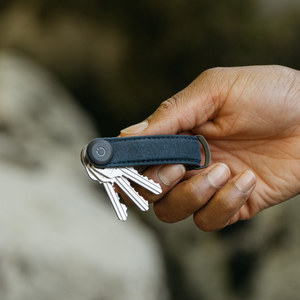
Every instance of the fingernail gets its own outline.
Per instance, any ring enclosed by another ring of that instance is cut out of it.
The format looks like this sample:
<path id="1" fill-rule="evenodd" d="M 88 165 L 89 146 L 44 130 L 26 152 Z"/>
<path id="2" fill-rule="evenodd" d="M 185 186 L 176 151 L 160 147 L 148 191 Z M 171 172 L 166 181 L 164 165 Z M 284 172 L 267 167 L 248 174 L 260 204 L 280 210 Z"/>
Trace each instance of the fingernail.
<path id="1" fill-rule="evenodd" d="M 220 188 L 222 186 L 229 180 L 231 173 L 229 169 L 226 164 L 220 163 L 216 165 L 215 165 L 206 175 L 209 182 L 212 186 L 216 188 Z"/>
<path id="2" fill-rule="evenodd" d="M 133 125 L 122 130 L 121 129 L 121 133 L 138 133 L 144 131 L 148 126 L 148 121 L 146 121 L 148 120 L 144 121 L 140 123 Z"/>
<path id="3" fill-rule="evenodd" d="M 244 192 L 244 193 L 249 191 L 254 185 L 256 182 L 256 177 L 253 172 L 249 171 L 246 171 L 240 175 L 235 182 L 235 185 L 239 191 Z"/>
<path id="4" fill-rule="evenodd" d="M 182 178 L 186 171 L 184 166 L 180 164 L 176 164 L 178 165 L 165 165 L 159 169 L 158 176 L 163 183 L 168 186 L 170 186 L 172 185 Z"/>

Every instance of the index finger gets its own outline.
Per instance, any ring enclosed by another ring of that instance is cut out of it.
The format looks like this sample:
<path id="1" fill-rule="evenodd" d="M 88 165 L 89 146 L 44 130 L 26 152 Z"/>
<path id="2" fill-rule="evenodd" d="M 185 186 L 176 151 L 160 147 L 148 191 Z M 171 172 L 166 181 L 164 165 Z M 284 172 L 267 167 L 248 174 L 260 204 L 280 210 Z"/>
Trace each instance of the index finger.
<path id="1" fill-rule="evenodd" d="M 122 137 L 134 135 L 153 135 L 174 134 L 189 131 L 203 124 L 214 114 L 218 107 L 219 89 L 216 83 L 217 72 L 216 70 L 210 71 L 203 72 L 203 73 L 187 87 L 183 90 L 167 100 L 163 102 L 151 116 L 142 122 L 129 127 L 121 131 L 121 135 Z"/>

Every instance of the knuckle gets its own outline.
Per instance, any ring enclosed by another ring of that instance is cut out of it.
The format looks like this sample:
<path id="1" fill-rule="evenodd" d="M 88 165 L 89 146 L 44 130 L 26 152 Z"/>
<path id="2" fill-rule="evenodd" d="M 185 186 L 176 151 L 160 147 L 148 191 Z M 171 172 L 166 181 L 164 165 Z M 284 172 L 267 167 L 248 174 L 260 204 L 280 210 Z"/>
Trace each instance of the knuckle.
<path id="1" fill-rule="evenodd" d="M 219 213 L 222 214 L 230 216 L 230 215 L 233 216 L 240 208 L 245 202 L 248 199 L 249 195 L 242 192 L 234 193 L 237 191 L 233 191 L 233 193 L 229 193 L 228 195 L 224 196 L 219 195 L 221 196 L 218 199 L 219 209 Z"/>
<path id="2" fill-rule="evenodd" d="M 184 188 L 185 202 L 186 202 L 188 206 L 192 207 L 195 211 L 199 209 L 208 202 L 215 192 L 215 189 L 209 185 L 209 183 L 205 180 L 203 180 L 203 175 L 199 172 L 199 176 L 195 176 L 191 178 L 191 179 L 184 182 Z"/>
<path id="3" fill-rule="evenodd" d="M 227 75 L 229 70 L 228 68 L 220 67 L 216 67 L 214 68 L 208 69 L 201 73 L 199 77 L 200 77 L 201 81 L 206 82 L 206 84 L 210 86 L 210 90 L 213 91 L 216 89 L 218 90 L 218 88 L 223 81 L 226 82 L 228 81 L 226 80 L 224 80 Z"/>
<path id="4" fill-rule="evenodd" d="M 153 208 L 155 214 L 159 220 L 165 223 L 173 223 L 177 221 L 177 220 L 169 210 L 165 209 L 160 204 L 160 202 L 156 202 L 158 203 L 154 203 Z"/>
<path id="5" fill-rule="evenodd" d="M 214 73 L 216 68 L 212 68 L 208 69 L 204 71 L 200 74 L 200 77 L 208 77 L 208 78 L 212 76 Z"/>
<path id="6" fill-rule="evenodd" d="M 196 208 L 200 208 L 201 205 L 202 207 L 203 198 L 201 190 L 199 187 L 201 186 L 195 182 L 190 181 L 186 183 L 185 193 L 186 201 L 188 204 L 188 205 Z"/>
<path id="7" fill-rule="evenodd" d="M 164 119 L 164 123 L 159 126 L 163 126 L 162 131 L 175 132 L 179 132 L 180 126 L 180 121 L 179 123 L 180 115 L 181 113 L 178 114 L 180 111 L 179 107 L 180 97 L 181 99 L 180 92 L 172 97 L 162 102 L 155 112 L 156 115 L 162 119 Z"/>
<path id="8" fill-rule="evenodd" d="M 231 213 L 236 211 L 237 207 L 237 205 L 236 201 L 234 201 L 232 197 L 217 197 L 218 207 L 218 213 L 223 215 L 226 214 L 226 215 L 231 214 Z"/>
<path id="9" fill-rule="evenodd" d="M 194 214 L 194 222 L 197 227 L 201 230 L 205 232 L 210 232 L 219 230 L 223 228 L 225 226 L 220 227 L 219 225 L 218 227 L 212 223 L 212 222 L 207 219 L 205 219 L 197 218 Z"/>
<path id="10" fill-rule="evenodd" d="M 144 192 L 138 193 L 143 197 L 150 203 L 154 203 L 159 200 L 163 196 L 161 195 L 156 195 L 147 190 L 144 189 Z"/>
<path id="11" fill-rule="evenodd" d="M 224 211 L 227 213 L 234 213 L 238 210 L 240 205 L 238 204 L 237 206 L 237 202 L 232 199 L 233 198 L 228 198 L 226 202 L 225 200 L 224 207 Z"/>
<path id="12" fill-rule="evenodd" d="M 208 224 L 202 220 L 196 219 L 194 216 L 194 222 L 197 227 L 201 230 L 207 232 L 208 232 L 212 231 L 210 226 L 208 225 L 210 224 Z"/>
<path id="13" fill-rule="evenodd" d="M 209 78 L 214 77 L 218 74 L 223 73 L 226 69 L 227 68 L 217 67 L 213 67 L 215 68 L 211 68 L 206 70 L 202 72 L 200 76 Z"/>
<path id="14" fill-rule="evenodd" d="M 158 108 L 159 111 L 166 111 L 177 110 L 178 104 L 180 100 L 180 93 L 179 93 L 162 102 Z"/>

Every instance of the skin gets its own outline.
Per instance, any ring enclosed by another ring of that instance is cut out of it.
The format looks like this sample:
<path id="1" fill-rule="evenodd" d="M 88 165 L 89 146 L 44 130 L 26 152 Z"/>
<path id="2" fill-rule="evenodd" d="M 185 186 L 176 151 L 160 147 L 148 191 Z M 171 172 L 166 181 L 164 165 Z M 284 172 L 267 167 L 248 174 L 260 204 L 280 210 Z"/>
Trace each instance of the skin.
<path id="1" fill-rule="evenodd" d="M 145 170 L 145 175 L 162 185 L 163 193 L 156 196 L 137 186 L 139 193 L 152 203 L 157 217 L 164 222 L 176 222 L 193 215 L 195 224 L 204 231 L 214 231 L 241 220 L 252 218 L 261 211 L 291 198 L 300 193 L 300 72 L 281 66 L 253 66 L 235 68 L 216 68 L 205 71 L 186 88 L 161 104 L 155 112 L 142 125 L 134 126 L 121 131 L 121 136 L 142 135 L 179 134 L 203 135 L 208 141 L 212 156 L 212 163 L 209 168 L 199 171 L 191 171 L 184 173 L 171 185 L 164 184 L 159 175 L 162 166 L 155 166 Z M 223 170 L 223 174 L 219 180 L 220 186 L 215 186 L 210 179 L 213 168 Z M 126 203 L 131 201 L 124 196 Z"/>

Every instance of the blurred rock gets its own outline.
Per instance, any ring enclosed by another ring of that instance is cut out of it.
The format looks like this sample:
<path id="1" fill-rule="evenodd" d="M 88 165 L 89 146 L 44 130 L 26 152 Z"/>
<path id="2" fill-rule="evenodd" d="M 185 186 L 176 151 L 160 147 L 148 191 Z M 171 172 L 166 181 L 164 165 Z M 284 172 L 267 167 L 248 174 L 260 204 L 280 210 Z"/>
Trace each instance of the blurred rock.
<path id="1" fill-rule="evenodd" d="M 278 1 L 263 0 L 225 1 L 129 1 L 3 0 L 0 4 L 0 48 L 18 49 L 30 55 L 57 75 L 93 117 L 96 125 L 108 136 L 117 135 L 120 129 L 138 122 L 152 113 L 159 103 L 186 86 L 201 72 L 209 67 L 261 64 L 280 64 L 300 69 L 300 16 L 298 0 Z M 119 287 L 122 291 L 124 277 L 133 285 L 134 290 L 140 286 L 134 280 L 144 278 L 136 270 L 136 265 L 131 266 L 132 257 L 138 252 L 146 259 L 141 265 L 149 263 L 149 276 L 160 282 L 163 275 L 153 276 L 154 269 L 161 275 L 160 262 L 152 264 L 155 254 L 142 254 L 139 247 L 157 246 L 155 238 L 131 215 L 125 224 L 117 224 L 110 205 L 99 203 L 102 198 L 94 183 L 89 181 L 79 162 L 79 150 L 95 135 L 80 110 L 47 74 L 19 59 L 6 57 L 1 61 L 0 100 L 0 123 L 1 191 L 11 196 L 2 198 L 0 242 L 0 283 L 1 299 L 17 299 L 12 293 L 20 290 L 24 300 L 35 298 L 26 295 L 27 286 L 38 295 L 47 287 L 50 294 L 60 288 L 67 294 L 66 285 L 73 286 L 79 298 L 85 299 L 77 290 L 94 291 L 120 279 Z M 254 220 L 241 222 L 216 233 L 203 233 L 194 226 L 191 218 L 177 224 L 163 224 L 149 213 L 143 215 L 160 236 L 173 300 L 218 300 L 253 299 L 257 300 L 298 299 L 299 289 L 297 280 L 300 269 L 298 261 L 300 220 L 297 214 L 299 207 L 299 200 L 292 200 L 261 213 Z M 115 246 L 122 249 L 116 253 L 116 259 L 127 258 L 119 268 L 109 259 L 107 265 L 114 265 L 113 270 L 119 270 L 119 275 L 101 277 L 106 269 L 99 260 L 94 259 L 116 250 Z M 72 272 L 74 256 L 84 257 L 85 251 L 95 251 L 85 268 L 87 276 L 77 270 L 81 260 L 77 259 Z M 133 247 L 125 232 L 134 232 L 142 227 L 141 245 Z M 33 264 L 25 254 L 26 260 L 19 259 L 20 253 L 34 253 Z M 6 284 L 18 279 L 23 291 Z M 46 243 L 32 241 L 42 236 Z M 122 244 L 116 245 L 117 236 L 121 236 Z M 153 293 L 159 289 L 160 283 L 154 284 Z M 41 299 L 52 298 L 45 291 Z M 91 279 L 93 265 L 97 274 Z M 16 219 L 21 219 L 20 224 L 16 230 Z M 30 274 L 41 274 L 35 277 L 22 270 L 30 270 Z M 20 193 L 30 196 L 18 198 Z M 36 231 L 32 236 L 30 225 Z M 19 251 L 14 257 L 12 249 Z M 15 76 L 22 70 L 23 76 Z M 102 299 L 106 296 L 90 296 Z M 29 247 L 24 241 L 31 241 Z M 12 240 L 16 235 L 20 240 Z"/>
<path id="2" fill-rule="evenodd" d="M 300 265 L 299 255 L 300 251 L 300 217 L 299 213 L 300 207 L 300 195 L 290 200 L 262 212 L 251 220 L 239 222 L 220 231 L 207 233 L 199 230 L 193 223 L 192 217 L 175 224 L 164 224 L 156 220 L 152 214 L 144 215 L 160 235 L 165 255 L 169 279 L 172 289 L 172 300 L 236 300 L 240 299 L 249 300 L 276 300 L 287 299 L 294 300 L 299 299 L 300 289 L 299 283 Z"/>
<path id="3" fill-rule="evenodd" d="M 168 292 L 165 285 L 164 270 L 160 247 L 153 232 L 140 222 L 133 212 L 134 208 L 129 209 L 129 220 L 124 223 L 119 222 L 115 216 L 107 197 L 99 186 L 88 178 L 80 162 L 79 155 L 81 148 L 96 134 L 87 117 L 64 89 L 45 71 L 30 61 L 12 53 L 2 52 L 0 58 L 0 182 L 1 189 L 0 232 L 0 300 L 54 300 L 100 300 L 168 299 Z"/>

